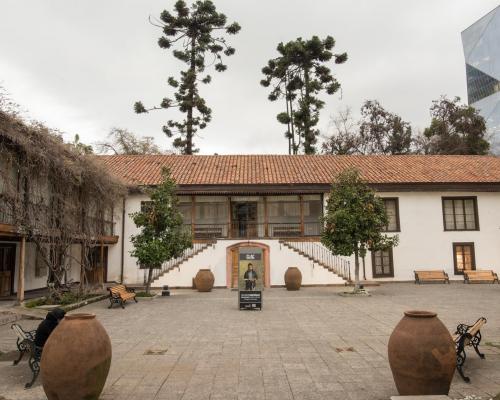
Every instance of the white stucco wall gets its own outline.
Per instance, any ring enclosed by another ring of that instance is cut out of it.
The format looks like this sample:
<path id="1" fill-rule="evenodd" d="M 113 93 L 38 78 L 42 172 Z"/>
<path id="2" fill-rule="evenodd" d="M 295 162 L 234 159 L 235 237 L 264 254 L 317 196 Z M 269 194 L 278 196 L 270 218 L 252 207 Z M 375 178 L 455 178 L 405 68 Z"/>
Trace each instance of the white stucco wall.
<path id="1" fill-rule="evenodd" d="M 397 197 L 399 201 L 400 229 L 399 236 L 399 245 L 393 249 L 394 273 L 394 278 L 380 278 L 376 280 L 414 280 L 414 269 L 444 269 L 449 275 L 450 279 L 463 280 L 463 275 L 454 275 L 453 242 L 473 242 L 475 249 L 476 269 L 492 269 L 500 274 L 500 193 L 442 192 L 400 192 L 398 193 L 380 193 L 380 197 Z M 479 231 L 445 231 L 443 223 L 442 197 L 463 196 L 473 196 L 477 196 L 477 201 L 479 221 Z M 371 253 L 366 256 L 366 268 L 367 280 L 373 277 L 372 270 Z"/>
<path id="2" fill-rule="evenodd" d="M 443 269 L 447 271 L 451 279 L 462 280 L 462 275 L 454 275 L 453 251 L 452 244 L 456 242 L 473 242 L 475 247 L 476 269 L 492 269 L 500 274 L 500 193 L 490 192 L 423 192 L 379 192 L 380 197 L 395 197 L 399 199 L 400 232 L 398 232 L 400 243 L 393 251 L 394 271 L 394 278 L 376 278 L 381 281 L 402 281 L 414 279 L 413 270 L 418 269 Z M 288 266 L 297 266 L 303 271 L 303 284 L 326 284 L 337 283 L 332 273 L 320 267 L 311 268 L 310 261 L 287 249 L 281 249 L 278 240 L 254 240 L 270 246 L 270 263 L 271 285 L 282 285 L 284 272 Z M 226 286 L 226 248 L 238 241 L 232 240 L 219 240 L 215 248 L 205 251 L 182 265 L 179 272 L 170 271 L 164 283 L 173 286 L 191 286 L 191 280 L 199 268 L 211 268 L 214 272 L 217 286 Z M 442 208 L 442 197 L 477 196 L 480 231 L 444 231 Z M 127 198 L 124 252 L 124 282 L 132 284 L 142 284 L 144 280 L 144 271 L 138 269 L 135 259 L 129 253 L 132 248 L 129 236 L 138 232 L 128 215 L 140 209 L 140 201 L 148 200 L 146 196 L 134 194 Z M 109 257 L 108 280 L 120 280 L 121 242 L 109 248 Z M 366 258 L 366 279 L 373 279 L 371 257 L 369 253 Z M 121 238 L 121 218 L 116 224 L 116 232 Z M 351 257 L 351 270 L 354 271 L 354 261 Z"/>
<path id="3" fill-rule="evenodd" d="M 271 286 L 275 286 L 284 285 L 284 275 L 287 268 L 293 266 L 297 267 L 302 271 L 302 285 L 332 285 L 336 284 L 343 285 L 345 281 L 333 273 L 284 246 L 281 246 L 278 240 L 252 240 L 252 243 L 257 243 L 269 246 L 270 282 Z M 179 268 L 175 268 L 161 277 L 152 284 L 156 287 L 167 285 L 174 287 L 192 287 L 192 280 L 200 268 L 208 268 L 214 273 L 215 281 L 214 285 L 220 287 L 226 287 L 227 283 L 227 248 L 238 243 L 246 243 L 245 241 L 237 240 L 220 240 L 213 246 L 208 248 L 194 257 L 181 264 Z"/>

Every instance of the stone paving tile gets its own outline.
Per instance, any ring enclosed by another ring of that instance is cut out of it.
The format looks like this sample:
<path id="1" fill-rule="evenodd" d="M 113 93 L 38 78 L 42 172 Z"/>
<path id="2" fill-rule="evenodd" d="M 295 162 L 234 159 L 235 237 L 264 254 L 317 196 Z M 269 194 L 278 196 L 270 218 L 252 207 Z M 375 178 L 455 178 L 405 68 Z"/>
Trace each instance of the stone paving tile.
<path id="1" fill-rule="evenodd" d="M 500 345 L 500 319 L 494 306 L 500 301 L 500 291 L 498 285 L 417 285 L 400 283 L 371 288 L 372 296 L 368 298 L 346 298 L 335 295 L 342 288 L 304 288 L 296 293 L 277 288 L 264 291 L 265 302 L 263 311 L 246 312 L 237 310 L 237 293 L 222 289 L 207 293 L 199 293 L 188 290 L 173 291 L 173 296 L 129 305 L 124 309 L 109 310 L 105 301 L 89 305 L 78 311 L 95 313 L 110 335 L 113 347 L 113 359 L 110 373 L 101 400 L 201 400 L 250 399 L 255 400 L 344 399 L 383 400 L 397 393 L 387 359 L 387 344 L 389 336 L 405 310 L 414 309 L 435 310 L 448 329 L 453 330 L 459 322 L 473 322 L 481 315 L 489 319 L 483 330 L 483 349 L 487 359 L 481 360 L 470 350 L 465 370 L 473 382 L 468 385 L 455 375 L 450 394 L 453 399 L 472 394 L 486 399 L 500 392 L 500 348 L 484 345 L 488 342 Z M 24 390 L 23 385 L 31 377 L 26 361 L 15 367 L 9 362 L 0 362 L 0 395 L 9 400 L 45 400 L 40 381 L 30 390 Z M 15 350 L 15 339 L 7 324 L 0 327 L 0 352 Z M 24 320 L 20 323 L 27 329 L 34 329 L 40 321 Z"/>

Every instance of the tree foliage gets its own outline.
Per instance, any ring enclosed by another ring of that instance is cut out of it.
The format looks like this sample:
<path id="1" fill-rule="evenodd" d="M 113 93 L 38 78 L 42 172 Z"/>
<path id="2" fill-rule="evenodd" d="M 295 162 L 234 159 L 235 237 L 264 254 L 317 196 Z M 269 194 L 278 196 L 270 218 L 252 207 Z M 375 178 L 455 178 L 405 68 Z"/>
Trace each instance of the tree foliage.
<path id="1" fill-rule="evenodd" d="M 115 127 L 111 129 L 106 141 L 100 142 L 97 143 L 97 149 L 99 153 L 111 153 L 116 155 L 120 154 L 129 155 L 142 155 L 161 154 L 165 153 L 155 144 L 153 137 L 137 137 L 134 133 L 124 129 Z"/>
<path id="2" fill-rule="evenodd" d="M 361 109 L 360 134 L 361 150 L 363 154 L 390 154 L 394 155 L 403 154 L 410 154 L 412 150 L 412 130 L 410 124 L 402 120 L 400 116 L 383 108 L 379 102 L 375 100 L 366 100 Z"/>
<path id="3" fill-rule="evenodd" d="M 382 199 L 378 198 L 373 190 L 361 179 L 359 171 L 355 169 L 348 169 L 339 174 L 332 186 L 328 200 L 324 220 L 325 227 L 323 232 L 321 241 L 334 255 L 350 256 L 354 254 L 355 258 L 355 290 L 359 289 L 359 256 L 363 258 L 368 250 L 382 250 L 398 245 L 398 236 L 390 237 L 382 233 L 387 225 L 388 219 Z"/>
<path id="4" fill-rule="evenodd" d="M 92 154 L 94 153 L 93 149 L 94 148 L 90 145 L 85 144 L 80 141 L 80 136 L 77 134 L 75 134 L 73 142 L 71 143 L 70 144 L 75 152 L 82 155 L 87 155 Z"/>
<path id="5" fill-rule="evenodd" d="M 322 153 L 324 154 L 347 155 L 360 154 L 361 140 L 359 134 L 359 123 L 353 119 L 350 108 L 346 108 L 342 110 L 339 110 L 337 114 L 331 118 L 331 126 L 333 127 L 333 131 L 330 135 L 326 135 L 322 144 Z"/>
<path id="6" fill-rule="evenodd" d="M 323 153 L 340 155 L 359 154 L 411 154 L 414 150 L 415 145 L 411 125 L 396 114 L 387 110 L 377 100 L 366 100 L 361 107 L 361 117 L 358 123 L 354 120 L 349 109 L 341 110 L 332 120 L 333 132 L 326 136 L 322 146 Z"/>
<path id="7" fill-rule="evenodd" d="M 284 97 L 286 104 L 286 112 L 278 113 L 277 118 L 280 123 L 287 125 L 285 136 L 289 141 L 289 151 L 296 155 L 301 147 L 306 155 L 316 153 L 316 145 L 319 132 L 316 127 L 319 120 L 319 112 L 324 106 L 324 101 L 319 98 L 320 93 L 324 91 L 331 96 L 340 89 L 340 84 L 333 76 L 330 68 L 324 65 L 333 58 L 336 64 L 343 64 L 347 59 L 347 53 L 335 54 L 331 51 L 335 45 L 335 40 L 329 35 L 322 41 L 318 36 L 314 36 L 307 41 L 301 38 L 285 43 L 280 43 L 277 48 L 279 56 L 268 61 L 267 65 L 261 70 L 265 77 L 261 82 L 261 86 L 273 88 L 267 98 L 272 102 Z"/>
<path id="8" fill-rule="evenodd" d="M 429 154 L 455 154 L 482 155 L 487 154 L 490 146 L 486 138 L 486 124 L 484 119 L 474 107 L 468 105 L 460 104 L 460 97 L 455 97 L 452 101 L 444 96 L 433 102 L 430 110 L 432 119 L 429 127 L 424 130 L 424 136 L 427 140 L 423 145 L 423 152 Z"/>
<path id="9" fill-rule="evenodd" d="M 222 56 L 230 56 L 235 53 L 235 49 L 227 44 L 226 39 L 217 33 L 221 31 L 231 35 L 237 34 L 241 29 L 238 23 L 234 22 L 228 25 L 226 15 L 217 12 L 216 8 L 213 2 L 209 0 L 198 0 L 189 7 L 184 0 L 178 0 L 174 7 L 174 13 L 164 10 L 161 14 L 157 26 L 162 28 L 163 34 L 158 41 L 158 45 L 164 49 L 173 49 L 172 53 L 175 58 L 186 64 L 186 70 L 181 71 L 179 80 L 171 76 L 167 80 L 168 84 L 176 90 L 174 98 L 164 97 L 159 105 L 151 108 L 146 108 L 142 102 L 135 102 L 134 109 L 136 113 L 146 113 L 152 110 L 178 108 L 181 113 L 185 113 L 186 117 L 179 121 L 171 119 L 163 128 L 163 132 L 169 137 L 176 135 L 173 145 L 185 154 L 192 154 L 196 152 L 193 141 L 193 137 L 199 129 L 204 129 L 211 119 L 212 110 L 207 106 L 205 99 L 200 96 L 198 87 L 199 83 L 207 84 L 211 82 L 211 75 L 200 76 L 205 72 L 205 67 L 213 65 L 216 71 L 221 72 L 225 71 L 228 67 L 224 64 Z"/>
<path id="10" fill-rule="evenodd" d="M 141 229 L 139 233 L 130 237 L 134 248 L 129 254 L 137 258 L 138 265 L 149 269 L 146 292 L 149 293 L 153 269 L 161 267 L 163 263 L 171 259 L 181 256 L 184 250 L 192 246 L 192 240 L 190 234 L 183 227 L 182 215 L 178 208 L 178 200 L 175 193 L 176 185 L 168 169 L 164 168 L 162 172 L 163 179 L 162 183 L 149 193 L 150 199 L 140 211 L 130 215 L 136 226 Z"/>

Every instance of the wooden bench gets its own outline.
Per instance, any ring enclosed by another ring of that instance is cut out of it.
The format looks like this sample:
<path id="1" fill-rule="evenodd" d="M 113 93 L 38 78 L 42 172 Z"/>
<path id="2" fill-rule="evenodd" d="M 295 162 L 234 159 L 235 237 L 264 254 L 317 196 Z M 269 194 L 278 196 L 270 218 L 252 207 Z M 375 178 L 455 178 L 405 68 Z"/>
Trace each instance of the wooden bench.
<path id="1" fill-rule="evenodd" d="M 25 384 L 25 388 L 30 388 L 34 383 L 39 373 L 40 369 L 40 363 L 42 352 L 42 348 L 34 345 L 34 343 L 36 330 L 30 331 L 24 331 L 20 325 L 16 324 L 12 324 L 11 327 L 16 334 L 17 338 L 16 344 L 19 352 L 19 357 L 13 363 L 13 365 L 17 365 L 21 360 L 25 354 L 30 354 L 29 362 L 29 366 L 33 374 L 32 380 Z"/>
<path id="2" fill-rule="evenodd" d="M 448 275 L 444 270 L 418 270 L 414 271 L 415 277 L 415 283 L 430 282 L 435 282 L 450 283 Z"/>
<path id="3" fill-rule="evenodd" d="M 464 283 L 478 282 L 499 283 L 498 275 L 494 271 L 490 270 L 464 270 Z"/>
<path id="4" fill-rule="evenodd" d="M 108 288 L 110 294 L 109 301 L 110 299 L 110 304 L 109 308 L 112 308 L 113 304 L 120 304 L 123 310 L 126 301 L 132 299 L 137 302 L 135 290 L 131 288 L 128 288 L 124 285 L 116 285 Z"/>
<path id="5" fill-rule="evenodd" d="M 459 324 L 454 335 L 452 336 L 456 346 L 457 364 L 457 370 L 465 382 L 470 382 L 470 378 L 465 376 L 462 369 L 466 359 L 465 346 L 472 346 L 480 358 L 484 360 L 485 355 L 479 351 L 479 345 L 482 338 L 480 330 L 487 321 L 485 317 L 480 317 L 473 325 Z"/>

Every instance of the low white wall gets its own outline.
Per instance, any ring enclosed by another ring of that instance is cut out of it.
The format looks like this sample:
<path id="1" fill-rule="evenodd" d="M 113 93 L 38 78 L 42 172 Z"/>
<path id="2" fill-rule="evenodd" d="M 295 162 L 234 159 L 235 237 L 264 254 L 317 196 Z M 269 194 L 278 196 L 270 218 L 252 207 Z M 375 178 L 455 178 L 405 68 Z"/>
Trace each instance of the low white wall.
<path id="1" fill-rule="evenodd" d="M 174 287 L 191 287 L 193 278 L 200 268 L 208 268 L 214 273 L 215 279 L 214 285 L 220 287 L 227 287 L 227 248 L 238 243 L 246 243 L 245 241 L 237 240 L 219 240 L 215 245 L 206 249 L 192 258 L 181 264 L 179 268 L 175 268 L 158 279 L 152 285 L 156 287 L 167 285 Z M 279 240 L 256 240 L 252 243 L 259 243 L 269 246 L 270 276 L 270 282 L 271 286 L 284 285 L 284 275 L 287 268 L 293 266 L 297 267 L 302 271 L 302 285 L 321 285 L 344 284 L 344 280 L 320 265 L 316 264 L 285 246 L 280 245 Z"/>

